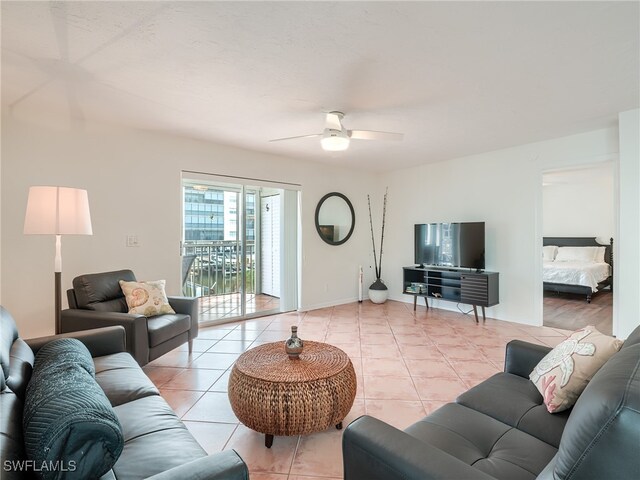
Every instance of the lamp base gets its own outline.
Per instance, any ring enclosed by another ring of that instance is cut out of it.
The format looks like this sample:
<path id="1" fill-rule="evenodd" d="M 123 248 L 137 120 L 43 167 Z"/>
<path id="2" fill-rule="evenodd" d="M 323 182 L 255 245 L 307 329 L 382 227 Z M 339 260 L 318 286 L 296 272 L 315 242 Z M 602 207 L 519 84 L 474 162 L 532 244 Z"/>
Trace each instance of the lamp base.
<path id="1" fill-rule="evenodd" d="M 55 280 L 55 334 L 61 334 L 61 272 L 54 272 Z"/>

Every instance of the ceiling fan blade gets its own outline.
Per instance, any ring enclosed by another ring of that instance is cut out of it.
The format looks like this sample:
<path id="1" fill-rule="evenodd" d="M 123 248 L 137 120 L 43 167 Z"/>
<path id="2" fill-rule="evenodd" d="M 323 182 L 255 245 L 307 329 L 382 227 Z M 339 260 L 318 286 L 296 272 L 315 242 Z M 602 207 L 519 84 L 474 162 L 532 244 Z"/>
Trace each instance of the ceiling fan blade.
<path id="1" fill-rule="evenodd" d="M 334 130 L 342 130 L 342 126 L 341 121 L 342 115 L 338 112 L 330 112 L 326 114 L 326 128 Z"/>
<path id="2" fill-rule="evenodd" d="M 348 133 L 350 138 L 356 139 L 371 140 L 402 140 L 405 134 L 399 133 L 378 131 L 364 130 L 349 130 Z"/>
<path id="3" fill-rule="evenodd" d="M 295 139 L 304 138 L 319 137 L 323 135 L 322 133 L 316 133 L 318 134 L 313 134 L 297 136 L 281 138 L 269 140 L 269 142 L 273 142 L 291 140 Z"/>

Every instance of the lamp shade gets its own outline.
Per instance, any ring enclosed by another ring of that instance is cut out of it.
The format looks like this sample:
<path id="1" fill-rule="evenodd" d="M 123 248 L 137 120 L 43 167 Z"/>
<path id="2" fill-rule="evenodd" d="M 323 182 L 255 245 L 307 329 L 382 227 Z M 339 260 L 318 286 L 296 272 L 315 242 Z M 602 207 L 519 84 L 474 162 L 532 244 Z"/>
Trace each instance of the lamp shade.
<path id="1" fill-rule="evenodd" d="M 87 191 L 82 189 L 52 186 L 30 186 L 24 225 L 24 234 L 46 234 L 65 235 L 69 234 L 92 235 L 92 229 Z"/>

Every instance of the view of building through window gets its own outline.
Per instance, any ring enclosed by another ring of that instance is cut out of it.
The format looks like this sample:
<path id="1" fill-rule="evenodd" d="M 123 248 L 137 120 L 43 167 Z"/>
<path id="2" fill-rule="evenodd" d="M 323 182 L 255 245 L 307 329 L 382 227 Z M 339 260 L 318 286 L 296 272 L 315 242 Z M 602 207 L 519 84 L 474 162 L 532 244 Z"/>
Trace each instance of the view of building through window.
<path id="1" fill-rule="evenodd" d="M 197 185 L 184 185 L 184 225 L 186 241 L 211 240 L 236 241 L 241 233 L 241 220 L 238 215 L 240 197 L 240 193 L 213 186 Z M 246 200 L 246 215 L 245 224 L 247 241 L 255 241 L 256 191 L 247 191 Z"/>
<path id="2" fill-rule="evenodd" d="M 275 187 L 210 181 L 206 179 L 182 178 L 183 207 L 183 239 L 181 243 L 182 271 L 182 287 L 185 295 L 200 297 L 200 321 L 207 323 L 270 311 L 275 312 L 281 310 L 282 233 L 296 228 L 297 212 L 290 216 L 288 222 L 283 222 L 283 203 L 287 191 Z"/>

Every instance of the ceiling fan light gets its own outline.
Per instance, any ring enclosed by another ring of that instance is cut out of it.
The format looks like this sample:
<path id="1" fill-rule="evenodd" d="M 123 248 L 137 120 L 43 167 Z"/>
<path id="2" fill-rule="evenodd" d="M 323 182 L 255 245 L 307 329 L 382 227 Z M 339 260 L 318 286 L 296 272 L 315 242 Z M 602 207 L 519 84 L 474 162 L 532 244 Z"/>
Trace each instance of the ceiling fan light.
<path id="1" fill-rule="evenodd" d="M 338 135 L 331 134 L 331 135 L 324 136 L 321 140 L 321 145 L 324 151 L 342 151 L 346 150 L 349 146 L 350 140 L 348 136 Z"/>

